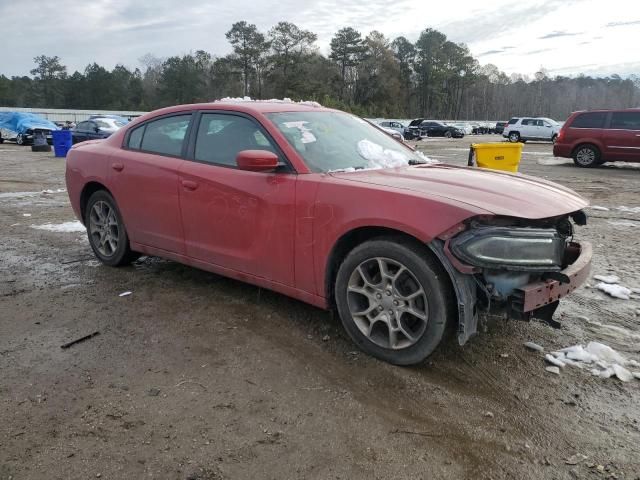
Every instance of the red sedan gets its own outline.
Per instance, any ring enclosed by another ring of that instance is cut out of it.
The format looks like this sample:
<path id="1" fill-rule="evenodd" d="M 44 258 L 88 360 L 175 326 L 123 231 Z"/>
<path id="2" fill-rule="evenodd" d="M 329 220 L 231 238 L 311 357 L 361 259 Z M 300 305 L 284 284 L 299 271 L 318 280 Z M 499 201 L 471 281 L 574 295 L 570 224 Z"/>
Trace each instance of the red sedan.
<path id="1" fill-rule="evenodd" d="M 266 102 L 218 102 L 161 109 L 141 117 L 106 139 L 74 145 L 67 158 L 66 182 L 73 210 L 87 228 L 90 244 L 99 261 L 112 266 L 126 265 L 141 255 L 159 256 L 268 288 L 323 308 L 336 308 L 350 337 L 363 350 L 385 361 L 404 365 L 420 362 L 435 350 L 450 324 L 456 329 L 460 345 L 476 333 L 477 319 L 482 310 L 499 309 L 513 317 L 528 319 L 533 315 L 550 320 L 559 299 L 579 286 L 588 274 L 592 252 L 588 242 L 575 243 L 573 224 L 584 224 L 586 201 L 571 190 L 549 182 L 520 175 L 433 163 L 367 122 L 349 114 L 309 104 Z"/>

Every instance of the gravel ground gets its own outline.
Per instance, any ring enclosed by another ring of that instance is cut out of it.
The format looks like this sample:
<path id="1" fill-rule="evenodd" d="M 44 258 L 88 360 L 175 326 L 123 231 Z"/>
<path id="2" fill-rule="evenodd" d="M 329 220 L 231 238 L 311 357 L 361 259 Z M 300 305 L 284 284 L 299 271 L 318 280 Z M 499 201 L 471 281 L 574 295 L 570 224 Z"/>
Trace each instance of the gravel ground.
<path id="1" fill-rule="evenodd" d="M 114 269 L 99 265 L 93 258 L 83 232 L 55 232 L 31 227 L 75 221 L 64 188 L 64 160 L 6 143 L 0 149 L 0 479 L 137 478 L 198 479 L 436 479 L 505 479 L 640 478 L 640 381 L 624 382 L 594 378 L 586 371 L 566 366 L 559 376 L 546 372 L 542 354 L 526 350 L 522 343 L 532 340 L 550 350 L 597 339 L 640 361 L 639 297 L 617 300 L 585 285 L 564 301 L 556 314 L 564 326 L 559 331 L 539 322 L 512 322 L 487 318 L 482 333 L 462 348 L 450 341 L 423 365 L 404 369 L 381 363 L 355 350 L 337 320 L 328 313 L 271 292 L 157 258 L 143 258 L 128 268 Z M 590 210 L 590 222 L 576 234 L 595 245 L 593 274 L 617 273 L 625 286 L 640 287 L 640 212 L 616 210 L 619 206 L 640 207 L 640 165 L 608 165 L 587 171 L 552 157 L 550 144 L 526 143 L 520 170 L 568 185 L 605 210 Z M 465 165 L 470 142 L 499 139 L 487 137 L 420 141 L 419 148 L 435 159 Z M 96 331 L 101 334 L 66 350 L 61 344 Z"/>

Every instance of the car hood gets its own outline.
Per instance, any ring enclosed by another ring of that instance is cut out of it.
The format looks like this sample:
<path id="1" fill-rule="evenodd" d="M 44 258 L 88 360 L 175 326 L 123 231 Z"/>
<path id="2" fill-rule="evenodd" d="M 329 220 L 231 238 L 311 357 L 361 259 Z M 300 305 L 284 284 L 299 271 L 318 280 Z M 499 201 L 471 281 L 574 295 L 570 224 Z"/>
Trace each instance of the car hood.
<path id="1" fill-rule="evenodd" d="M 588 206 L 587 200 L 571 190 L 558 184 L 530 176 L 477 168 L 461 167 L 439 164 L 390 169 L 366 170 L 351 172 L 334 172 L 332 176 L 349 181 L 366 183 L 385 188 L 401 189 L 422 196 L 443 198 L 470 205 L 496 215 L 533 219 L 547 218 L 575 212 Z"/>

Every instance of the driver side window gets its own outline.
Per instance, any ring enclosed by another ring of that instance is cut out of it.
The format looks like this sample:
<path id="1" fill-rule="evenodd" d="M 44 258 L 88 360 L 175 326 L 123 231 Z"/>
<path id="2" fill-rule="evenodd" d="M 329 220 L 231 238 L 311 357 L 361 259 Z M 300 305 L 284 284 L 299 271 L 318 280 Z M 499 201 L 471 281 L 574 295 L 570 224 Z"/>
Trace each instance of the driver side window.
<path id="1" fill-rule="evenodd" d="M 239 152 L 245 150 L 265 150 L 278 154 L 276 149 L 257 123 L 245 117 L 230 114 L 208 113 L 202 113 L 196 139 L 194 160 L 229 167 L 236 167 L 236 158 Z"/>

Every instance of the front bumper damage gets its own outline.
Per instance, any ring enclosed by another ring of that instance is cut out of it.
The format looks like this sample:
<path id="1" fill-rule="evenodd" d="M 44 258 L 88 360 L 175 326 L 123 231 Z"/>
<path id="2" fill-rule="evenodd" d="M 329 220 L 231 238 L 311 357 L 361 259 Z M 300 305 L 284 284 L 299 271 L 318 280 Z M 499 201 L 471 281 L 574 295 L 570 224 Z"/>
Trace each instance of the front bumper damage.
<path id="1" fill-rule="evenodd" d="M 592 245 L 588 242 L 567 241 L 562 270 L 558 271 L 543 272 L 532 276 L 531 281 L 517 287 L 507 297 L 496 295 L 484 278 L 483 269 L 465 264 L 453 254 L 450 248 L 451 239 L 467 228 L 463 225 L 459 225 L 428 245 L 447 270 L 457 299 L 458 315 L 458 343 L 463 346 L 471 337 L 477 333 L 479 316 L 481 312 L 505 316 L 512 319 L 525 320 L 536 318 L 543 320 L 555 327 L 560 327 L 559 323 L 553 320 L 553 315 L 561 299 L 575 290 L 585 282 L 590 272 L 592 255 Z M 584 224 L 581 217 L 579 224 Z"/>
<path id="2" fill-rule="evenodd" d="M 561 271 L 559 275 L 555 275 L 555 279 L 550 278 L 525 285 L 525 286 L 515 290 L 510 302 L 511 317 L 527 320 L 534 317 L 552 322 L 552 316 L 558 305 L 559 300 L 573 291 L 585 282 L 590 273 L 592 256 L 592 245 L 588 242 L 584 241 L 580 243 L 570 242 L 567 248 L 566 257 L 568 267 Z"/>

